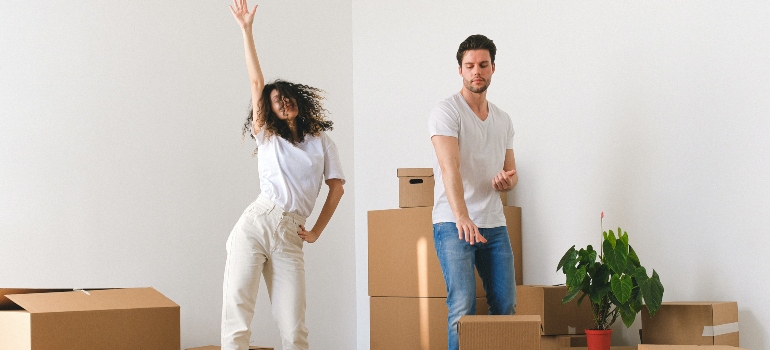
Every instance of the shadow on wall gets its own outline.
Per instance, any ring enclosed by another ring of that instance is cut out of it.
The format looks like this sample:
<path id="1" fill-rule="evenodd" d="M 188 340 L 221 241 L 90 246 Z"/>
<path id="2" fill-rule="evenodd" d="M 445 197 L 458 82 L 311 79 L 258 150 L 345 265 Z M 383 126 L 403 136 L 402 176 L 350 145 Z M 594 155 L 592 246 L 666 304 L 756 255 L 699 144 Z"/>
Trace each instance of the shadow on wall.
<path id="1" fill-rule="evenodd" d="M 740 330 L 739 330 L 741 339 L 740 343 L 741 347 L 749 349 L 767 349 L 768 345 L 763 335 L 767 330 L 760 325 L 758 320 L 750 310 L 740 310 L 740 302 L 739 304 L 739 324 Z M 745 340 L 751 338 L 750 344 Z"/>

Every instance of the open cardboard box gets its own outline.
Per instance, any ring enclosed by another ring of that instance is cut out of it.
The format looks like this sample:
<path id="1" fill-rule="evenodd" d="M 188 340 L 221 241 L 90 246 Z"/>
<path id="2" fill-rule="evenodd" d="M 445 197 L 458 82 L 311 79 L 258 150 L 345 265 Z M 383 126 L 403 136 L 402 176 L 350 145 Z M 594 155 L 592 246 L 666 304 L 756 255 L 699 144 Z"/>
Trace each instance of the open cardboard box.
<path id="1" fill-rule="evenodd" d="M 180 309 L 178 305 L 153 288 L 128 288 L 124 289 L 89 290 L 21 289 L 0 289 L 0 350 L 56 350 L 67 349 L 90 350 L 133 350 L 137 349 L 170 350 L 180 350 Z"/>

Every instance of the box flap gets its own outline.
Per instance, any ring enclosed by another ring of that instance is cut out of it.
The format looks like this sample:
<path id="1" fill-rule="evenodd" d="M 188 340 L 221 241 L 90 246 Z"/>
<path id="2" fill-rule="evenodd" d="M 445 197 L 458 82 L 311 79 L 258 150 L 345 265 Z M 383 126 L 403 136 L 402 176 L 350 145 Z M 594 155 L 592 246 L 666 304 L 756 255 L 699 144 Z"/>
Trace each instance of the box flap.
<path id="1" fill-rule="evenodd" d="M 83 290 L 64 292 L 6 295 L 9 299 L 31 313 L 43 313 L 124 309 L 171 307 L 178 307 L 178 305 L 153 288 L 135 288 L 102 290 L 82 291 Z"/>
<path id="2" fill-rule="evenodd" d="M 19 310 L 23 308 L 21 307 L 6 297 L 6 295 L 20 294 L 41 293 L 59 292 L 68 291 L 72 289 L 33 289 L 29 288 L 25 289 L 17 288 L 0 288 L 0 310 Z"/>
<path id="3" fill-rule="evenodd" d="M 397 168 L 397 177 L 429 177 L 434 175 L 432 168 Z"/>

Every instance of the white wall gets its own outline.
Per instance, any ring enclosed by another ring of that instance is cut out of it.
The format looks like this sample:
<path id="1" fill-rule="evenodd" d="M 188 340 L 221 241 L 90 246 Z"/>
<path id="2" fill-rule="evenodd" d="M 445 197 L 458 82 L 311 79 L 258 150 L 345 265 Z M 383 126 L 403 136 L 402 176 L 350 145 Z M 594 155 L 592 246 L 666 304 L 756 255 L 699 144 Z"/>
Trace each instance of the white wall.
<path id="1" fill-rule="evenodd" d="M 665 300 L 738 300 L 740 309 L 742 346 L 752 349 L 770 348 L 768 285 L 761 271 L 766 264 L 770 166 L 766 162 L 769 101 L 770 5 L 762 1 L 517 1 L 433 1 L 413 2 L 326 1 L 261 3 L 256 38 L 267 79 L 282 77 L 325 88 L 336 129 L 332 134 L 340 149 L 349 180 L 346 195 L 322 240 L 306 248 L 311 339 L 318 348 L 368 349 L 368 327 L 366 211 L 397 207 L 396 167 L 429 167 L 431 150 L 426 127 L 427 114 L 435 102 L 460 89 L 453 53 L 467 35 L 484 32 L 498 44 L 497 70 L 488 98 L 511 114 L 517 131 L 515 146 L 521 181 L 510 203 L 523 207 L 525 284 L 563 282 L 554 271 L 559 257 L 572 244 L 583 245 L 599 241 L 598 212 L 607 212 L 606 228 L 623 226 L 646 266 L 659 271 L 666 289 Z M 258 192 L 251 142 L 240 142 L 240 127 L 249 101 L 240 35 L 224 2 L 106 3 L 95 1 L 34 3 L 3 1 L 0 12 L 0 287 L 75 287 L 154 286 L 181 305 L 184 347 L 217 342 L 225 238 L 240 214 Z M 264 291 L 260 297 L 254 338 L 267 345 L 279 345 Z M 633 330 L 616 332 L 616 341 L 634 342 Z"/>
<path id="2" fill-rule="evenodd" d="M 241 142 L 240 128 L 245 118 L 250 97 L 240 32 L 227 7 L 229 1 L 112 2 L 96 1 L 0 2 L 0 287 L 114 287 L 153 286 L 182 306 L 182 347 L 218 344 L 225 238 L 243 210 L 258 194 L 257 165 L 252 141 Z M 355 315 L 354 292 L 352 59 L 351 2 L 261 1 L 254 32 L 266 79 L 284 78 L 324 88 L 335 129 L 331 134 L 338 146 L 348 178 L 347 193 L 320 241 L 305 248 L 308 294 L 308 321 L 313 345 L 320 349 L 355 348 Z M 280 346 L 263 283 L 254 327 L 257 344 Z M 326 196 L 321 192 L 318 208 Z"/>
<path id="3" fill-rule="evenodd" d="M 623 226 L 646 267 L 658 271 L 666 289 L 664 300 L 737 300 L 740 308 L 741 346 L 751 349 L 770 348 L 770 301 L 765 292 L 770 286 L 762 271 L 769 261 L 767 256 L 770 198 L 770 165 L 766 161 L 769 149 L 770 79 L 770 4 L 762 1 L 474 1 L 387 2 L 353 1 L 354 108 L 355 112 L 355 168 L 359 189 L 356 194 L 356 225 L 358 349 L 368 348 L 368 325 L 366 211 L 397 207 L 396 167 L 430 167 L 430 146 L 426 124 L 428 112 L 437 101 L 461 89 L 454 56 L 460 42 L 471 34 L 484 33 L 498 44 L 497 69 L 487 97 L 511 115 L 516 129 L 515 148 L 520 181 L 510 203 L 523 207 L 524 284 L 563 284 L 563 275 L 554 272 L 559 259 L 570 246 L 600 243 L 599 212 L 607 213 L 604 229 Z M 639 320 L 630 331 L 616 326 L 615 343 L 638 343 Z"/>

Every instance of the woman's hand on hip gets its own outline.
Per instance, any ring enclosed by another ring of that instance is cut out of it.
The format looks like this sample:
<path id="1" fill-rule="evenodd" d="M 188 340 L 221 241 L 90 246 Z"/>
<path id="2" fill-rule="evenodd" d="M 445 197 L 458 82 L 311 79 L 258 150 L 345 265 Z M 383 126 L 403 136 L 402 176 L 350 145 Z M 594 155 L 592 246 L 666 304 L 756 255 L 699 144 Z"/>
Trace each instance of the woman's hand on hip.
<path id="1" fill-rule="evenodd" d="M 304 241 L 309 243 L 313 243 L 319 238 L 320 234 L 319 232 L 309 231 L 305 230 L 305 227 L 302 225 L 300 225 L 300 229 L 298 232 L 299 237 Z"/>

